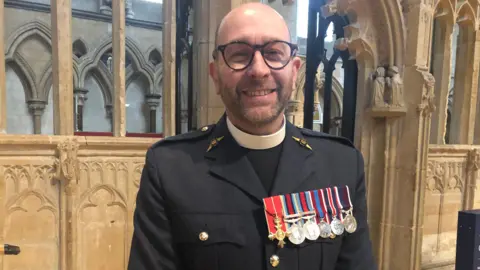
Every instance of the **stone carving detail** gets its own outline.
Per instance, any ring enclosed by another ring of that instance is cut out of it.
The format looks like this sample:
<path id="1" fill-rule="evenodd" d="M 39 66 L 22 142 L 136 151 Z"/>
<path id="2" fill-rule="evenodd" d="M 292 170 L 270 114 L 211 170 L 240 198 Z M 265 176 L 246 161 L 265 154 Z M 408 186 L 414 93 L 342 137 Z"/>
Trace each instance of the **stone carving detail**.
<path id="1" fill-rule="evenodd" d="M 388 76 L 386 79 L 386 84 L 389 90 L 390 98 L 389 104 L 392 106 L 397 107 L 401 107 L 405 106 L 404 102 L 403 89 L 403 82 L 400 76 L 398 67 L 394 66 L 388 68 Z"/>
<path id="2" fill-rule="evenodd" d="M 384 107 L 386 106 L 385 97 L 385 69 L 382 67 L 378 67 L 374 74 L 373 81 L 374 79 L 373 88 L 372 103 L 372 107 Z"/>
<path id="3" fill-rule="evenodd" d="M 468 157 L 468 164 L 467 166 L 469 171 L 474 172 L 478 171 L 480 168 L 480 149 L 477 149 L 477 148 L 470 151 Z"/>
<path id="4" fill-rule="evenodd" d="M 99 8 L 100 13 L 108 15 L 112 15 L 112 0 L 100 0 L 100 10 Z M 125 9 L 126 15 L 125 13 L 126 18 L 133 18 L 134 16 L 133 8 L 131 0 L 125 0 Z"/>
<path id="5" fill-rule="evenodd" d="M 425 117 L 429 115 L 434 112 L 436 108 L 435 103 L 434 96 L 435 98 L 434 91 L 435 79 L 433 75 L 429 72 L 423 71 L 422 74 L 424 78 L 425 83 L 424 84 L 424 92 L 422 96 L 422 100 L 420 104 L 418 106 L 418 111 Z"/>
<path id="6" fill-rule="evenodd" d="M 58 158 L 55 163 L 56 169 L 56 178 L 61 181 L 65 182 L 65 186 L 67 194 L 70 194 L 75 191 L 76 186 L 78 182 L 79 168 L 77 156 L 78 146 L 76 139 L 68 139 L 58 144 L 57 148 L 58 152 Z"/>
<path id="7" fill-rule="evenodd" d="M 428 165 L 427 174 L 427 180 L 426 189 L 432 192 L 437 191 L 443 194 L 448 190 L 459 189 L 463 194 L 465 183 L 463 175 L 456 174 L 462 172 L 465 165 L 462 161 L 456 162 L 429 161 Z"/>
<path id="8" fill-rule="evenodd" d="M 377 68 L 372 77 L 373 82 L 371 95 L 370 112 L 373 117 L 392 117 L 401 116 L 406 114 L 406 108 L 404 103 L 403 90 L 403 82 L 400 76 L 398 67 L 395 66 L 391 66 L 387 68 L 381 66 Z M 387 69 L 388 74 L 385 73 Z"/>

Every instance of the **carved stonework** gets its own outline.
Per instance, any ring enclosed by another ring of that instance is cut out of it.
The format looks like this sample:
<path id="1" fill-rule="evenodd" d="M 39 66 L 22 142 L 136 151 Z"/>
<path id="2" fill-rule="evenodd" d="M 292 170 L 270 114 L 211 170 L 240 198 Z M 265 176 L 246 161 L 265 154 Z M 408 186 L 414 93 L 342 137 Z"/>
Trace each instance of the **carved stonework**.
<path id="1" fill-rule="evenodd" d="M 369 112 L 372 117 L 398 117 L 406 114 L 406 108 L 403 99 L 403 83 L 397 67 L 393 66 L 388 68 L 388 77 L 385 73 L 386 69 L 383 67 L 378 67 L 372 77 L 373 82 L 372 89 L 370 108 Z"/>
<path id="2" fill-rule="evenodd" d="M 480 168 L 480 149 L 477 149 L 477 148 L 470 151 L 468 157 L 468 166 L 467 166 L 469 171 L 474 172 L 478 171 Z"/>
<path id="3" fill-rule="evenodd" d="M 422 100 L 421 102 L 418 106 L 418 111 L 425 117 L 429 115 L 434 112 L 436 108 L 434 99 L 435 95 L 434 93 L 435 79 L 431 73 L 424 71 L 423 70 L 422 74 L 424 78 L 424 92 L 422 96 Z"/>
<path id="4" fill-rule="evenodd" d="M 58 144 L 57 148 L 58 152 L 58 159 L 55 164 L 56 168 L 56 178 L 61 181 L 65 182 L 65 185 L 67 194 L 74 192 L 78 181 L 79 169 L 78 161 L 77 157 L 77 153 L 79 146 L 76 139 L 68 139 Z"/>

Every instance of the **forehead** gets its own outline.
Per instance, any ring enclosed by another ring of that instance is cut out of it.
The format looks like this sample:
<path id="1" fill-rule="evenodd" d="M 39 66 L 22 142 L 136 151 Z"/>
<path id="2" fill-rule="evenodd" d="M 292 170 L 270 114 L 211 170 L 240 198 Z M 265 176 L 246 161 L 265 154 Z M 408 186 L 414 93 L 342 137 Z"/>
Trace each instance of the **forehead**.
<path id="1" fill-rule="evenodd" d="M 290 39 L 289 31 L 284 21 L 279 17 L 265 16 L 261 16 L 261 14 L 255 14 L 253 15 L 246 13 L 229 18 L 221 27 L 218 38 L 218 43 L 223 44 L 234 41 L 244 41 L 253 44 L 261 44 L 273 40 L 282 40 L 289 41 Z"/>

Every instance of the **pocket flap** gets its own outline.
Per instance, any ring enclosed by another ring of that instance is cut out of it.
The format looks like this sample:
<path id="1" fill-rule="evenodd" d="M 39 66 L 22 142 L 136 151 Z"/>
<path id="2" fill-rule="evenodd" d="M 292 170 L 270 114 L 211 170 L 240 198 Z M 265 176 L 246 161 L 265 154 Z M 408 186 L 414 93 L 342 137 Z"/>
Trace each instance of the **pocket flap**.
<path id="1" fill-rule="evenodd" d="M 173 214 L 172 225 L 172 231 L 174 235 L 174 241 L 178 243 L 196 243 L 202 245 L 208 245 L 220 243 L 231 243 L 243 246 L 246 242 L 246 236 L 242 224 L 242 220 L 240 215 L 219 214 L 201 213 L 177 213 L 179 212 Z"/>

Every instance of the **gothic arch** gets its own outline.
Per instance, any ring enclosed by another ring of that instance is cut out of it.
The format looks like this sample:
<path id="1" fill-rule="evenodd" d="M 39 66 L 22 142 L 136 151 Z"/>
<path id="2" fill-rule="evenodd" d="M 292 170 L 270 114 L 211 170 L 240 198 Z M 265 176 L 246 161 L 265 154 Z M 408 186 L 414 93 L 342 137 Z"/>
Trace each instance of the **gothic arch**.
<path id="1" fill-rule="evenodd" d="M 75 56 L 73 57 L 79 59 L 88 54 L 88 48 L 86 44 L 87 44 L 83 38 L 79 37 L 72 43 L 72 54 Z"/>
<path id="2" fill-rule="evenodd" d="M 446 20 L 447 24 L 450 25 L 454 25 L 455 23 L 455 10 L 452 4 L 449 0 L 440 0 L 434 7 L 435 12 L 434 14 L 434 18 L 437 19 L 441 19 Z"/>
<path id="3" fill-rule="evenodd" d="M 36 99 L 38 98 L 36 89 L 35 78 L 33 70 L 24 58 L 18 53 L 14 53 L 12 58 L 6 59 L 6 65 L 13 69 L 13 70 L 20 79 L 22 83 L 24 89 L 25 99 L 27 101 L 32 99 Z"/>
<path id="4" fill-rule="evenodd" d="M 112 103 L 112 98 L 113 94 L 110 90 L 114 88 L 113 87 L 110 77 L 107 75 L 108 71 L 104 65 L 102 66 L 95 67 L 91 69 L 90 69 L 88 73 L 86 74 L 85 79 L 86 79 L 88 75 L 91 75 L 97 82 L 100 86 L 100 90 L 104 99 L 105 106 L 113 104 Z"/>
<path id="5" fill-rule="evenodd" d="M 44 72 L 40 81 L 38 89 L 39 89 L 39 97 L 43 100 L 47 101 L 48 103 L 48 97 L 52 88 L 52 65 L 51 60 L 47 68 Z M 73 68 L 72 72 L 73 78 L 72 77 L 73 83 L 73 89 L 78 88 L 78 64 L 74 59 L 73 64 Z"/>
<path id="6" fill-rule="evenodd" d="M 147 79 L 149 83 L 149 93 L 154 93 L 154 89 L 153 85 L 154 79 L 154 75 L 155 71 L 152 65 L 149 65 L 145 57 L 139 48 L 133 40 L 127 37 L 126 38 L 126 53 L 131 57 L 132 63 L 133 72 L 129 74 L 129 70 L 126 70 L 126 80 L 128 81 L 127 75 L 131 76 L 137 72 L 142 73 Z M 93 54 L 85 57 L 85 60 L 80 68 L 79 81 L 82 87 L 87 73 L 92 69 L 98 66 L 101 58 L 108 50 L 112 49 L 112 42 L 111 38 L 107 38 L 101 43 Z"/>
<path id="7" fill-rule="evenodd" d="M 460 25 L 464 24 L 463 25 L 467 24 L 475 28 L 477 24 L 476 19 L 475 12 L 469 2 L 465 2 L 459 7 L 457 15 L 457 21 Z"/>
<path id="8" fill-rule="evenodd" d="M 14 56 L 13 55 L 20 44 L 29 37 L 34 35 L 38 36 L 40 41 L 42 42 L 51 50 L 52 46 L 51 45 L 51 32 L 48 26 L 44 23 L 40 21 L 33 21 L 20 27 L 9 36 L 6 43 L 6 61 Z"/>

